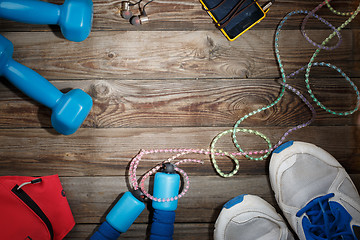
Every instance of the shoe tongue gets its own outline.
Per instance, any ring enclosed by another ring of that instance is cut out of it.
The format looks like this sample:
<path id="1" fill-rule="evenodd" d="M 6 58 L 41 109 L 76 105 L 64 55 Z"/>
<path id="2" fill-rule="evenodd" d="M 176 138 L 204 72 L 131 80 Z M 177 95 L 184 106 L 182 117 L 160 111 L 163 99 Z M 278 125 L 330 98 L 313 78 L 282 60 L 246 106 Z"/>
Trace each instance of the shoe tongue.
<path id="1" fill-rule="evenodd" d="M 319 196 L 327 194 L 327 193 L 338 173 L 338 170 L 328 165 L 311 155 L 307 154 L 297 154 L 288 159 L 288 164 L 293 163 L 291 167 L 283 173 L 281 181 L 285 183 L 282 186 L 282 198 L 285 205 L 301 209 L 303 207 L 315 196 Z M 317 170 L 322 168 L 322 171 Z"/>
<path id="2" fill-rule="evenodd" d="M 322 218 L 317 217 L 321 214 L 328 214 L 330 209 L 331 210 L 332 210 L 330 206 L 329 205 L 329 198 L 332 198 L 335 194 L 332 193 L 312 199 L 307 205 L 297 212 L 296 216 L 299 217 L 305 213 L 307 214 L 310 220 L 313 224 L 318 221 L 320 220 L 321 222 Z"/>

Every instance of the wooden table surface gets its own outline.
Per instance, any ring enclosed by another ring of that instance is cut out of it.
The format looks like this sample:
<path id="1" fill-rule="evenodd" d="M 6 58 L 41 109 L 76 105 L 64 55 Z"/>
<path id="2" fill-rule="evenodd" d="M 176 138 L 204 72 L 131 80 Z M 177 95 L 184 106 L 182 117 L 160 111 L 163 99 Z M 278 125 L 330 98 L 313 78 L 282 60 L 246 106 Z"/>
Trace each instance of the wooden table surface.
<path id="1" fill-rule="evenodd" d="M 142 26 L 133 26 L 119 16 L 120 1 L 94 0 L 94 18 L 92 32 L 85 41 L 78 43 L 68 41 L 62 37 L 57 26 L 23 24 L 0 19 L 0 33 L 14 43 L 14 59 L 36 71 L 64 92 L 74 88 L 81 88 L 93 97 L 93 108 L 81 128 L 74 134 L 67 136 L 60 135 L 51 127 L 50 118 L 51 111 L 23 94 L 3 77 L 0 82 L 0 175 L 40 176 L 58 174 L 66 192 L 76 223 L 66 239 L 88 239 L 121 195 L 128 190 L 127 174 L 130 160 L 142 149 L 173 148 L 209 148 L 211 141 L 218 133 L 232 128 L 239 118 L 274 101 L 280 92 L 280 74 L 274 51 L 274 33 L 282 17 L 292 10 L 312 10 L 320 1 L 309 0 L 278 0 L 268 13 L 266 18 L 235 41 L 230 43 L 214 25 L 198 0 L 186 0 L 174 1 L 156 0 L 146 7 L 150 22 Z M 178 202 L 174 239 L 212 239 L 214 223 L 224 203 L 237 195 L 246 193 L 259 195 L 276 206 L 268 178 L 268 160 L 254 161 L 241 158 L 239 171 L 233 178 L 223 178 L 216 174 L 207 155 L 190 155 L 204 161 L 204 165 L 188 164 L 181 165 L 190 177 L 190 191 Z M 360 188 L 360 122 L 359 113 L 344 117 L 334 116 L 315 106 L 318 115 L 310 126 L 292 133 L 287 139 L 309 142 L 320 146 L 337 158 L 350 174 L 356 186 Z M 287 91 L 282 100 L 273 107 L 246 120 L 240 126 L 262 131 L 275 144 L 286 130 L 310 119 L 310 112 L 297 96 Z M 321 102 L 335 111 L 345 111 L 354 108 L 356 96 L 346 81 L 336 71 L 321 67 L 311 69 L 311 87 Z M 358 86 L 360 78 L 360 16 L 342 31 L 342 44 L 337 50 L 322 51 L 316 60 L 330 63 L 340 67 Z M 298 28 L 304 16 L 296 16 L 287 23 L 280 35 L 280 51 L 287 74 L 308 63 L 315 49 L 302 36 Z M 149 220 L 149 211 L 145 210 L 121 239 L 145 239 Z M 266 148 L 266 144 L 258 137 L 248 134 L 238 134 L 238 141 L 245 150 L 258 150 Z M 310 19 L 307 32 L 312 39 L 321 42 L 330 32 L 326 25 Z M 160 154 L 145 157 L 138 169 L 139 176 L 172 154 Z M 334 15 L 325 7 L 318 13 L 337 27 L 347 18 Z M 358 1 L 335 0 L 333 6 L 339 10 L 350 11 L 357 7 Z M 303 75 L 301 75 L 288 81 L 308 98 Z M 230 135 L 225 135 L 218 144 L 219 148 L 229 151 L 235 151 Z M 217 160 L 224 171 L 229 171 L 234 165 L 224 157 Z M 59 5 L 63 1 L 50 1 Z"/>

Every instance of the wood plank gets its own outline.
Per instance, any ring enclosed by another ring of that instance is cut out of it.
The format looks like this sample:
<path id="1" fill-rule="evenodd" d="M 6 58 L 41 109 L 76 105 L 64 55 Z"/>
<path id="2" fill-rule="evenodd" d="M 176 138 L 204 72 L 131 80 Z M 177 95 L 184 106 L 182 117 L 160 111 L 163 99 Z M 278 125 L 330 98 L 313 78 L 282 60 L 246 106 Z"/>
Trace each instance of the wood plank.
<path id="1" fill-rule="evenodd" d="M 230 178 L 223 178 L 216 176 L 190 176 L 190 189 L 186 195 L 178 201 L 178 207 L 176 211 L 176 217 L 175 221 L 179 223 L 207 223 L 214 222 L 220 212 L 223 205 L 228 201 L 234 197 L 241 194 L 251 194 L 259 196 L 271 204 L 278 209 L 267 175 L 251 176 L 241 175 Z M 128 191 L 127 182 L 123 177 L 62 177 L 61 181 L 77 224 L 90 223 L 97 223 L 105 221 L 105 217 L 120 198 L 124 192 Z M 149 210 L 145 209 L 137 219 L 135 223 L 147 223 L 149 218 Z M 358 188 L 360 188 L 360 174 L 350 176 Z"/>
<path id="2" fill-rule="evenodd" d="M 221 209 L 222 204 L 239 194 L 246 193 L 250 194 L 255 194 L 262 197 L 276 208 L 278 212 L 281 212 L 277 205 L 269 188 L 269 184 L 265 176 L 257 177 L 235 177 L 222 182 L 213 177 L 191 177 L 192 184 L 188 194 L 177 203 L 179 207 L 176 212 L 176 222 L 174 225 L 174 239 L 191 239 L 212 239 L 212 234 L 214 227 L 214 223 Z M 108 212 L 111 208 L 103 204 L 100 210 L 97 207 L 98 205 L 94 203 L 93 199 L 103 198 L 107 204 L 112 206 L 117 202 L 118 196 L 113 189 L 122 189 L 119 191 L 126 191 L 126 187 L 124 179 L 116 177 L 110 178 L 92 178 L 88 179 L 80 178 L 61 178 L 62 182 L 77 222 L 72 231 L 68 234 L 66 239 L 88 239 L 98 227 L 100 222 L 104 222 L 104 216 L 103 212 Z M 148 222 L 146 209 L 139 217 L 126 233 L 120 236 L 123 238 L 138 239 L 144 239 L 147 233 Z M 200 213 L 204 218 L 202 223 L 190 223 L 188 218 L 192 219 L 196 213 Z M 360 189 L 360 175 L 350 175 L 358 190 Z M 204 182 L 210 184 L 212 191 L 201 186 Z M 99 215 L 98 217 L 90 217 L 92 214 Z M 87 224 L 80 223 L 83 219 Z M 77 189 L 81 190 L 80 194 L 77 193 Z M 91 218 L 95 222 L 90 222 Z M 83 207 L 78 208 L 79 204 Z M 211 208 L 216 205 L 215 209 Z M 83 203 L 88 201 L 88 204 Z"/>
<path id="3" fill-rule="evenodd" d="M 354 60 L 354 71 L 357 71 L 357 69 L 360 69 L 360 31 L 353 30 L 353 42 Z"/>
<path id="4" fill-rule="evenodd" d="M 252 80 L 246 79 L 189 79 L 185 80 L 126 80 L 118 81 L 114 80 L 78 81 L 51 81 L 59 89 L 81 88 L 92 96 L 94 104 L 92 111 L 82 126 L 88 128 L 147 127 L 159 126 L 168 127 L 180 127 L 212 126 L 217 127 L 233 125 L 241 117 L 259 108 L 267 106 L 276 99 L 280 90 L 280 86 L 275 80 L 261 79 Z M 28 98 L 4 79 L 0 86 L 0 128 L 51 128 L 50 116 L 52 111 Z M 311 117 L 311 113 L 301 100 L 292 93 L 288 92 L 280 103 L 262 113 L 257 114 L 245 121 L 241 126 L 293 126 L 308 121 Z M 347 111 L 353 108 L 356 101 L 356 96 L 345 81 L 341 79 L 335 79 L 331 81 L 327 79 L 312 79 L 313 91 L 321 102 L 326 106 L 335 111 Z M 341 117 L 336 117 L 316 107 L 317 115 L 314 125 L 355 125 L 357 116 Z M 292 79 L 288 82 L 303 93 L 307 92 L 304 81 L 300 79 Z M 353 82 L 358 83 L 360 79 L 354 78 Z"/>
<path id="5" fill-rule="evenodd" d="M 86 41 L 79 43 L 70 42 L 64 39 L 56 26 L 23 24 L 0 19 L 0 33 L 14 43 L 14 59 L 35 70 L 64 92 L 74 88 L 81 88 L 90 94 L 94 101 L 94 107 L 82 127 L 74 135 L 64 136 L 56 133 L 50 123 L 51 111 L 28 98 L 6 80 L 0 77 L 0 175 L 16 175 L 39 176 L 58 174 L 65 190 L 77 225 L 65 239 L 88 239 L 129 186 L 128 177 L 130 160 L 142 149 L 173 148 L 208 148 L 213 138 L 222 131 L 231 129 L 236 120 L 255 109 L 269 104 L 279 93 L 279 71 L 274 52 L 274 32 L 279 22 L 286 13 L 295 9 L 311 9 L 319 3 L 311 0 L 277 0 L 263 21 L 234 42 L 229 42 L 215 27 L 198 0 L 185 0 L 175 1 L 156 0 L 146 8 L 151 23 L 136 28 L 118 16 L 120 1 L 108 0 L 94 0 L 94 22 L 92 32 Z M 269 184 L 268 175 L 269 160 L 253 161 L 240 158 L 240 171 L 232 178 L 222 178 L 216 174 L 207 155 L 190 154 L 179 158 L 193 158 L 203 160 L 204 165 L 184 164 L 179 166 L 188 173 L 191 182 L 189 192 L 179 202 L 176 219 L 174 239 L 212 239 L 214 223 L 224 203 L 235 196 L 245 193 L 259 195 L 279 210 Z M 331 153 L 351 175 L 356 187 L 360 190 L 360 118 L 358 113 L 345 117 L 333 117 L 316 107 L 318 114 L 315 121 L 311 126 L 292 133 L 287 139 L 314 143 Z M 280 104 L 245 121 L 241 126 L 261 131 L 269 137 L 274 145 L 286 130 L 309 119 L 310 114 L 296 96 L 287 93 Z M 322 51 L 316 60 L 338 65 L 358 86 L 360 82 L 360 19 L 358 16 L 342 33 L 343 42 L 340 48 L 331 52 Z M 347 83 L 333 70 L 316 67 L 311 70 L 311 83 L 314 92 L 324 104 L 338 111 L 351 108 L 355 98 Z M 280 39 L 280 53 L 287 73 L 307 64 L 315 49 L 301 37 L 299 29 L 303 16 L 293 17 L 284 27 Z M 121 238 L 146 239 L 148 234 L 149 211 L 147 208 Z M 155 165 L 171 157 L 173 152 L 144 156 L 137 173 L 139 177 Z M 245 150 L 257 150 L 266 148 L 264 141 L 258 137 L 247 134 L 238 134 L 238 141 Z M 307 34 L 320 43 L 330 32 L 324 24 L 312 19 L 307 26 Z M 333 15 L 326 7 L 318 13 L 338 27 L 347 18 Z M 338 0 L 331 4 L 338 10 L 356 9 L 357 1 Z M 229 134 L 217 143 L 217 149 L 236 152 Z M 230 171 L 234 164 L 225 157 L 218 157 L 218 163 L 223 171 Z M 306 94 L 303 76 L 288 82 Z M 60 5 L 64 0 L 44 0 Z M 336 38 L 330 44 L 336 44 Z"/>
<path id="6" fill-rule="evenodd" d="M 185 195 L 185 198 L 179 200 L 179 208 L 176 212 L 176 222 L 174 225 L 174 239 L 213 239 L 212 236 L 214 228 L 214 223 L 221 209 L 220 207 L 223 201 L 226 202 L 237 194 L 242 194 L 235 191 L 239 190 L 239 185 L 243 186 L 244 180 L 247 178 L 239 177 L 230 179 L 231 188 L 223 182 L 209 178 L 201 177 L 200 181 L 195 181 L 190 190 L 189 195 Z M 127 232 L 121 235 L 121 238 L 138 239 L 145 239 L 148 234 L 148 227 L 149 225 L 145 216 L 147 212 L 143 212 Z M 97 224 L 91 223 L 84 224 L 78 222 L 65 239 L 87 239 L 97 230 L 99 223 L 95 220 Z M 199 211 L 200 209 L 205 210 L 199 214 L 206 214 L 204 215 L 210 219 L 204 219 L 202 223 L 188 223 L 187 217 L 194 216 L 194 212 L 182 212 L 187 210 L 187 207 L 181 207 L 186 204 L 184 201 L 188 198 L 189 206 L 197 207 L 196 210 Z M 269 195 L 262 193 L 261 197 L 265 199 L 276 208 L 279 213 L 281 211 L 276 204 L 271 191 Z M 211 192 L 215 192 L 215 199 L 214 204 L 218 206 L 215 210 L 214 208 L 212 214 L 209 218 L 209 213 L 205 213 L 211 210 L 206 207 L 213 197 Z M 215 184 L 212 188 L 218 187 L 213 191 L 206 191 L 209 189 L 200 188 L 198 189 L 197 185 L 209 180 L 211 184 Z M 71 192 L 71 188 L 66 182 L 68 180 L 75 183 L 78 178 L 67 179 L 62 177 L 63 184 L 65 189 L 70 188 L 67 192 L 68 198 L 72 199 Z M 114 178 L 112 184 L 105 180 L 106 182 L 105 186 L 99 186 L 103 190 L 113 187 L 115 188 L 119 186 L 120 180 Z M 360 189 L 360 175 L 350 175 L 358 190 Z M 249 191 L 256 195 L 258 192 L 253 190 L 259 187 L 263 190 L 264 186 L 251 186 L 251 183 L 245 191 Z M 190 194 L 197 191 L 194 195 L 201 197 L 202 195 L 205 200 L 201 201 L 197 199 L 197 201 L 190 200 Z M 220 190 L 223 195 L 226 189 L 232 193 L 228 193 L 224 196 L 216 194 Z M 185 223 L 177 220 L 182 217 L 186 217 Z M 258 179 L 257 184 L 261 184 L 262 177 Z M 75 215 L 76 219 L 81 219 L 81 216 Z M 245 184 L 250 182 L 249 179 L 245 180 Z M 99 194 L 94 194 L 94 198 L 98 197 Z M 143 218 L 145 223 L 139 223 Z M 267 186 L 268 186 L 268 182 L 262 182 Z M 104 218 L 103 214 L 100 222 L 102 222 Z M 224 198 L 222 200 L 218 199 L 219 196 Z M 77 204 L 70 203 L 72 206 L 76 206 Z M 109 204 L 115 204 L 116 200 Z M 85 185 L 86 189 L 90 185 Z M 89 204 L 89 208 L 94 207 Z M 76 209 L 74 214 L 78 213 Z M 96 184 L 100 183 L 96 180 Z M 96 188 L 92 188 L 92 190 L 96 190 Z M 72 196 L 76 197 L 76 193 Z M 104 179 L 99 180 L 104 182 Z M 106 198 L 111 196 L 106 195 Z M 71 202 L 76 200 L 70 200 Z"/>
<path id="7" fill-rule="evenodd" d="M 273 30 L 266 30 L 262 31 L 253 31 L 237 41 L 233 42 L 228 41 L 216 31 L 182 31 L 163 32 L 157 31 L 115 32 L 109 35 L 101 32 L 95 32 L 83 43 L 74 43 L 60 39 L 50 33 L 45 32 L 37 33 L 28 33 L 14 32 L 3 34 L 13 42 L 15 48 L 14 59 L 36 71 L 49 80 L 61 80 L 90 79 L 95 80 L 112 78 L 117 80 L 136 79 L 203 78 L 248 78 L 255 79 L 264 78 L 271 79 L 279 77 L 279 72 L 273 49 Z M 313 47 L 302 38 L 300 32 L 296 30 L 284 30 L 280 39 L 280 49 L 282 60 L 287 72 L 290 73 L 307 64 L 314 51 Z M 329 53 L 323 51 L 315 61 L 328 61 L 341 68 L 351 77 L 358 77 L 360 73 L 356 71 L 352 49 L 353 39 L 353 31 L 344 29 L 343 36 L 343 43 L 340 48 Z M 333 71 L 318 67 L 311 70 L 312 76 L 338 77 L 339 75 Z M 324 38 L 328 34 L 326 30 L 314 30 L 308 33 L 318 40 Z"/>
<path id="8" fill-rule="evenodd" d="M 150 23 L 139 27 L 132 26 L 127 20 L 123 19 L 119 16 L 120 1 L 106 0 L 94 0 L 94 13 L 93 32 L 106 30 L 129 31 L 137 31 L 140 29 L 145 31 L 154 30 L 181 31 L 185 30 L 189 31 L 200 30 L 215 30 L 215 27 L 211 19 L 202 8 L 199 0 L 184 0 L 173 2 L 158 0 L 155 1 L 147 7 L 147 13 L 150 19 Z M 275 29 L 282 18 L 289 12 L 295 10 L 311 10 L 317 6 L 321 1 L 315 1 L 308 0 L 304 1 L 288 0 L 277 0 L 268 13 L 266 18 L 252 30 Z M 14 22 L 8 20 L 0 19 L 0 32 L 23 31 L 52 31 L 59 32 L 59 27 L 44 25 L 34 25 Z M 347 18 L 341 17 L 333 14 L 325 7 L 317 13 L 326 19 L 336 26 L 341 25 Z M 333 7 L 340 11 L 351 11 L 357 8 L 357 1 L 350 1 L 342 0 L 332 3 Z M 307 26 L 307 28 L 314 29 L 328 29 L 325 25 L 312 19 Z M 296 30 L 304 16 L 292 18 L 292 23 L 286 26 Z M 351 24 L 351 28 L 359 28 L 359 18 L 355 18 L 354 23 Z M 62 5 L 63 1 L 50 0 L 49 2 Z M 139 14 L 136 8 L 133 8 L 134 16 Z M 267 2 L 264 0 L 259 0 L 261 5 Z"/>
<path id="9" fill-rule="evenodd" d="M 156 127 L 152 128 L 138 128 L 80 129 L 75 134 L 68 136 L 59 135 L 52 129 L 0 129 L 0 136 L 0 167 L 0 175 L 27 175 L 38 176 L 50 174 L 58 174 L 62 176 L 123 176 L 127 173 L 129 161 L 142 149 L 187 148 L 204 149 L 208 148 L 213 138 L 219 133 L 230 128 L 201 127 L 193 128 L 173 128 Z M 311 126 L 291 134 L 287 139 L 310 142 L 319 146 L 326 150 L 339 160 L 350 173 L 360 173 L 360 164 L 359 143 L 360 131 L 358 127 L 344 126 L 319 127 Z M 208 157 L 204 155 L 189 155 L 188 158 L 196 158 L 206 161 L 201 167 L 194 167 L 193 163 L 182 167 L 191 175 L 211 175 L 215 174 Z M 265 174 L 267 170 L 267 161 L 261 161 L 241 160 L 239 174 Z M 258 150 L 265 149 L 266 145 L 262 139 L 248 134 L 242 134 L 237 137 L 240 144 L 245 150 Z M 144 157 L 139 167 L 139 175 L 156 165 L 174 154 L 161 154 Z M 258 130 L 268 136 L 274 144 L 288 128 L 278 127 L 252 127 L 252 129 Z M 217 148 L 231 152 L 236 151 L 229 135 L 219 141 Z M 219 158 L 218 163 L 224 171 L 231 171 L 232 163 L 226 158 Z"/>
<path id="10" fill-rule="evenodd" d="M 179 239 L 196 240 L 200 239 L 204 240 L 209 239 L 213 239 L 212 234 L 214 227 L 214 223 L 193 223 L 189 224 L 183 223 L 174 223 L 174 232 L 173 239 L 175 240 Z M 93 224 L 81 224 L 75 226 L 71 232 L 66 236 L 65 240 L 89 239 L 92 235 L 99 225 Z M 128 230 L 127 232 L 121 235 L 120 239 L 145 239 L 149 236 L 148 229 L 149 224 L 140 224 L 134 223 Z"/>

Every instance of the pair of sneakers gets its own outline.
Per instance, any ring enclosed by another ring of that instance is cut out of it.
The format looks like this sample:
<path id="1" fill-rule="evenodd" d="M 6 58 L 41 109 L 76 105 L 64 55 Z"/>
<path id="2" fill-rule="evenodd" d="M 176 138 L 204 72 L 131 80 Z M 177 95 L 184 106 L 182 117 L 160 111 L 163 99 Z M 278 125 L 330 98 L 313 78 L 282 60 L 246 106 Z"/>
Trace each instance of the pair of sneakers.
<path id="1" fill-rule="evenodd" d="M 278 204 L 289 224 L 300 240 L 336 239 L 351 240 L 360 240 L 360 198 L 356 188 L 349 176 L 336 159 L 324 150 L 312 144 L 301 142 L 290 141 L 278 147 L 273 153 L 270 161 L 269 172 L 270 182 Z M 258 239 L 265 240 L 291 240 L 295 239 L 283 219 L 269 203 L 257 196 L 251 195 L 240 195 L 226 203 L 221 211 L 215 224 L 214 240 L 254 240 Z"/>

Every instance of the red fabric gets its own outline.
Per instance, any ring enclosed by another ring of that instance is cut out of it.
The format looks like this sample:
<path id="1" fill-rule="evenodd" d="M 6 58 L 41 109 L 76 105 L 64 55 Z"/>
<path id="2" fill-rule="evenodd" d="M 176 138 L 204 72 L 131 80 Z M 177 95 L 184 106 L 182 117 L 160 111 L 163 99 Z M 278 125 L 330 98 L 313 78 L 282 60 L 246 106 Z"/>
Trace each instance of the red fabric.
<path id="1" fill-rule="evenodd" d="M 46 225 L 37 214 L 22 201 L 11 191 L 15 185 L 19 185 L 37 178 L 33 177 L 13 176 L 2 176 L 0 179 L 0 239 L 5 240 L 24 240 L 28 239 L 37 240 L 50 240 L 50 234 Z M 75 222 L 73 217 L 66 197 L 57 174 L 50 176 L 41 177 L 42 182 L 38 183 L 25 185 L 21 189 L 29 195 L 32 199 L 41 209 L 50 221 L 52 225 L 54 233 L 54 240 L 62 240 L 74 226 Z"/>

